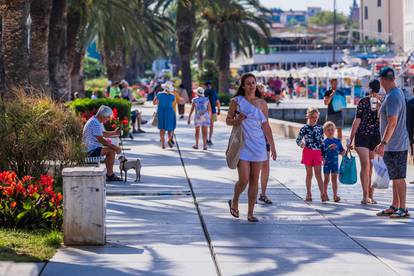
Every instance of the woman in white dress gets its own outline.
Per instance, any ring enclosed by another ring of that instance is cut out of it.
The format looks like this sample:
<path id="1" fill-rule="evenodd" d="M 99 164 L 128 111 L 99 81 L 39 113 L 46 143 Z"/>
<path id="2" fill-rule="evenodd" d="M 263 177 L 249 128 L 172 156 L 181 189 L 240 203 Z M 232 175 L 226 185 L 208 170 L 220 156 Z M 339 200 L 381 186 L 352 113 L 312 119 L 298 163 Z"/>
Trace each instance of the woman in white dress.
<path id="1" fill-rule="evenodd" d="M 249 222 L 257 222 L 258 220 L 253 214 L 258 192 L 258 182 L 262 165 L 268 158 L 266 146 L 266 141 L 269 143 L 272 160 L 276 160 L 277 155 L 271 129 L 267 119 L 268 110 L 267 103 L 261 97 L 260 93 L 257 88 L 256 77 L 252 74 L 244 74 L 241 79 L 241 83 L 236 95 L 231 101 L 228 114 L 226 119 L 226 123 L 232 126 L 241 124 L 244 137 L 244 145 L 240 152 L 240 160 L 238 166 L 238 171 L 239 179 L 236 183 L 235 186 L 233 199 L 228 201 L 231 215 L 238 218 L 239 214 L 238 205 L 240 195 L 244 190 L 249 183 L 248 194 L 248 213 L 247 217 Z"/>

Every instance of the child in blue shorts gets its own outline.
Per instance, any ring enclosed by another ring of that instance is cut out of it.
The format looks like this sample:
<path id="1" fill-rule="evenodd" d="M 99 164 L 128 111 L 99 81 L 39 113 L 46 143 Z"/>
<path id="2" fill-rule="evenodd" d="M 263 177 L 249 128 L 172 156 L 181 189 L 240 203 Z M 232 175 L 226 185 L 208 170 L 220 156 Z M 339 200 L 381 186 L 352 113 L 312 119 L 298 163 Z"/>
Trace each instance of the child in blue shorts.
<path id="1" fill-rule="evenodd" d="M 322 198 L 322 202 L 329 201 L 328 190 L 329 180 L 333 181 L 332 182 L 332 186 L 334 197 L 334 202 L 339 202 L 340 198 L 338 195 L 338 184 L 337 182 L 339 169 L 338 158 L 338 154 L 344 155 L 345 151 L 340 140 L 334 137 L 336 129 L 335 123 L 329 121 L 324 124 L 323 128 L 326 138 L 323 142 L 323 148 L 322 150 L 324 158 L 324 164 L 323 168 L 324 176 L 324 192 Z"/>

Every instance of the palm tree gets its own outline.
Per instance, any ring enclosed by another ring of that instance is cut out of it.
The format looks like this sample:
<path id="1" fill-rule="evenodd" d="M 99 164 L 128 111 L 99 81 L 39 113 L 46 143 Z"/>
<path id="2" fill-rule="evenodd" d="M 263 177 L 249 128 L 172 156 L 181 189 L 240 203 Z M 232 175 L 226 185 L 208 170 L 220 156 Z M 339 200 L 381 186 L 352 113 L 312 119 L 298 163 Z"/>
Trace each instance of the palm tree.
<path id="1" fill-rule="evenodd" d="M 30 55 L 29 59 L 30 65 L 30 70 L 29 74 L 31 86 L 42 91 L 49 93 L 50 86 L 49 81 L 49 59 L 48 50 L 49 32 L 50 16 L 52 8 L 52 0 L 32 0 L 30 6 L 31 25 L 30 34 Z"/>
<path id="2" fill-rule="evenodd" d="M 4 72 L 4 84 L 6 89 L 8 89 L 19 86 L 28 87 L 28 30 L 29 0 L 4 0 L 2 4 L 2 16 L 3 20 L 2 33 L 2 57 Z"/>
<path id="3" fill-rule="evenodd" d="M 70 74 L 68 65 L 69 61 L 67 49 L 67 11 L 68 5 L 67 0 L 53 0 L 53 3 L 50 21 L 49 44 L 48 42 L 49 56 L 49 72 L 52 96 L 56 100 L 62 101 L 69 100 L 71 95 L 70 84 Z"/>
<path id="4" fill-rule="evenodd" d="M 267 47 L 267 43 L 270 36 L 268 16 L 268 10 L 262 7 L 257 0 L 242 0 L 238 1 L 232 0 L 223 0 L 220 6 L 205 8 L 202 12 L 201 18 L 204 19 L 204 24 L 201 25 L 199 35 L 196 44 L 199 47 L 205 47 L 206 51 L 213 52 L 219 69 L 219 92 L 228 93 L 229 89 L 231 55 L 233 51 L 237 55 L 243 54 L 248 56 L 252 55 L 255 47 Z"/>
<path id="5" fill-rule="evenodd" d="M 126 66 L 128 57 L 135 51 L 130 51 L 136 49 L 141 53 L 151 52 L 155 49 L 163 49 L 164 45 L 164 41 L 163 34 L 171 29 L 169 25 L 170 21 L 165 17 L 159 14 L 155 0 L 138 0 L 130 1 L 126 0 L 108 1 L 103 0 L 96 2 L 92 7 L 90 13 L 90 20 L 87 26 L 87 41 L 97 40 L 98 46 L 101 50 L 104 62 L 107 69 L 108 78 L 112 80 L 122 80 L 125 76 Z"/>

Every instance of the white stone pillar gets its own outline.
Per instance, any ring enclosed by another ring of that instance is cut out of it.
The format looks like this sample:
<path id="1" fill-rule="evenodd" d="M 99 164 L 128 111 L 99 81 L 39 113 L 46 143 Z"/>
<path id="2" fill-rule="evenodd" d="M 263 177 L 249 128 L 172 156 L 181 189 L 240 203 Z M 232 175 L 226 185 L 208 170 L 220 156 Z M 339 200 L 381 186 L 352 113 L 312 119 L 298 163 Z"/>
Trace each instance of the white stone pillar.
<path id="1" fill-rule="evenodd" d="M 98 167 L 83 167 L 65 168 L 62 173 L 63 177 L 63 205 L 64 203 L 63 218 L 64 245 L 104 245 L 106 233 L 105 225 L 106 207 L 106 170 L 104 166 Z"/>

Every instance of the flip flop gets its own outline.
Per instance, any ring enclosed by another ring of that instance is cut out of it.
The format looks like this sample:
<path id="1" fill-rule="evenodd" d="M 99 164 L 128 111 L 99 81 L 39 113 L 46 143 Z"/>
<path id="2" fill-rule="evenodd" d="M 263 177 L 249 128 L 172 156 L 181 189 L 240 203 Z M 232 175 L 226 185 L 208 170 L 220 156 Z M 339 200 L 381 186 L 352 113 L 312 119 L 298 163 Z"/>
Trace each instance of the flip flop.
<path id="1" fill-rule="evenodd" d="M 251 217 L 249 217 L 246 219 L 250 222 L 259 222 L 259 219 L 257 217 L 253 216 Z"/>
<path id="2" fill-rule="evenodd" d="M 198 148 L 198 146 L 194 145 L 193 144 L 192 148 L 197 150 Z"/>
<path id="3" fill-rule="evenodd" d="M 233 208 L 232 207 L 232 200 L 229 200 L 228 203 L 230 209 L 230 213 L 233 217 L 238 218 L 239 218 L 239 211 Z"/>
<path id="4" fill-rule="evenodd" d="M 341 198 L 339 196 L 335 196 L 334 198 L 334 202 L 338 203 L 339 201 L 340 203 Z"/>

